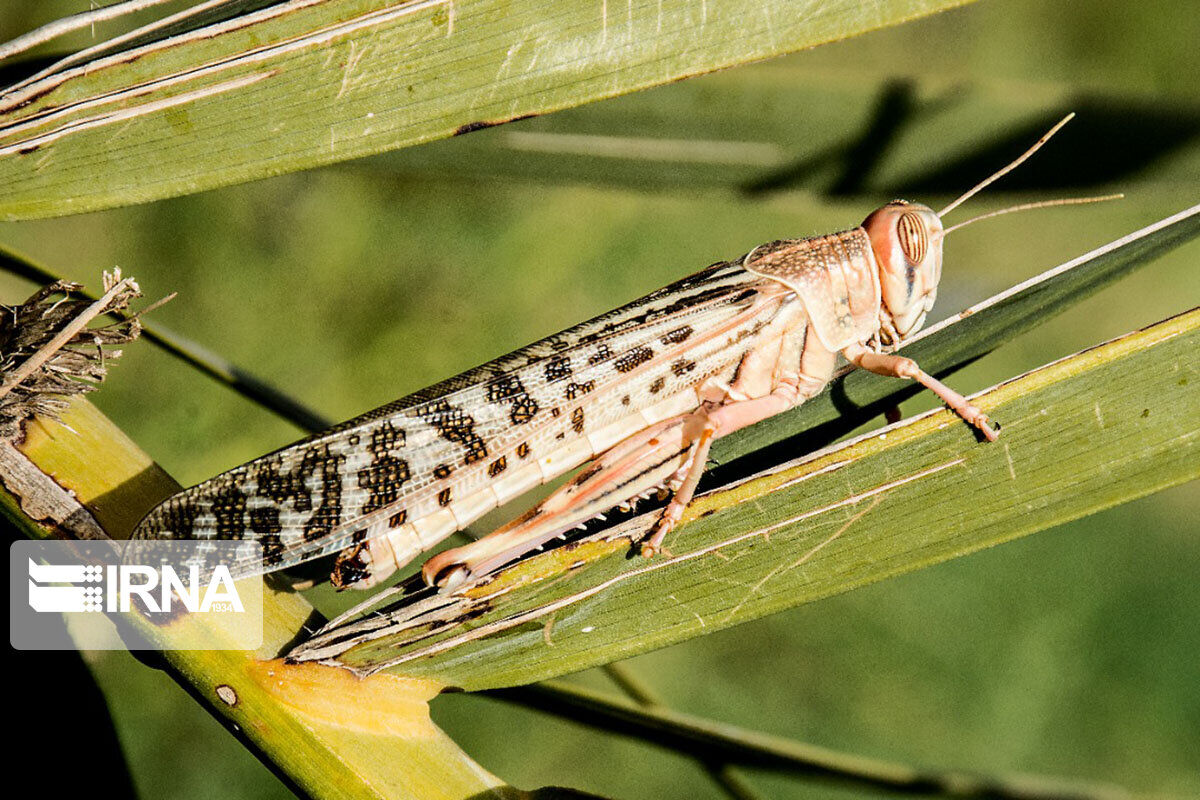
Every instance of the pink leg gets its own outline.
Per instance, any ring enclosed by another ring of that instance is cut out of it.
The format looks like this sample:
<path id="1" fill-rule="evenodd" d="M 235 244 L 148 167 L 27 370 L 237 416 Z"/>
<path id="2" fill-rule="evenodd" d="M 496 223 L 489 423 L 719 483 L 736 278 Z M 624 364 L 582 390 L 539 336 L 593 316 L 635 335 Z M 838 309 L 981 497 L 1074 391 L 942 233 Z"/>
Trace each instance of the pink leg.
<path id="1" fill-rule="evenodd" d="M 659 552 L 664 538 L 678 523 L 686 507 L 690 502 L 706 467 L 708 454 L 713 441 L 723 436 L 788 410 L 804 399 L 793 378 L 765 397 L 728 403 L 711 410 L 703 410 L 696 413 L 703 416 L 704 421 L 683 473 L 683 480 L 654 526 L 649 537 L 642 545 L 641 554 L 645 557 L 651 557 Z"/>
<path id="2" fill-rule="evenodd" d="M 624 440 L 597 457 L 574 478 L 526 513 L 476 542 L 441 552 L 427 561 L 421 569 L 426 584 L 451 589 L 473 575 L 484 574 L 541 546 L 618 503 L 657 486 L 672 473 L 682 468 L 694 438 L 691 428 L 692 414 L 685 414 L 659 423 Z"/>
<path id="3" fill-rule="evenodd" d="M 668 505 L 659 517 L 652 529 L 649 537 L 642 545 L 640 554 L 644 557 L 650 557 L 660 552 L 663 539 L 678 522 L 691 499 L 707 464 L 707 457 L 716 433 L 716 427 L 709 418 L 705 424 L 692 449 L 682 481 L 674 492 Z"/>
<path id="4" fill-rule="evenodd" d="M 768 342 L 748 353 L 738 372 L 738 377 L 731 389 L 740 394 L 757 394 L 774 384 L 770 392 L 754 399 L 730 401 L 696 412 L 705 416 L 697 444 L 685 469 L 682 482 L 642 548 L 642 555 L 651 556 L 658 552 L 665 537 L 678 522 L 691 499 L 705 468 L 711 443 L 717 439 L 788 410 L 819 393 L 826 386 L 834 368 L 837 354 L 826 349 L 813 337 L 807 342 L 803 336 L 781 335 L 777 347 Z"/>
<path id="5" fill-rule="evenodd" d="M 990 426 L 988 417 L 960 394 L 922 370 L 912 359 L 891 354 L 876 353 L 860 345 L 845 348 L 843 355 L 856 366 L 884 376 L 912 379 L 934 392 L 945 404 L 965 421 L 979 429 L 989 441 L 997 441 L 999 433 Z"/>

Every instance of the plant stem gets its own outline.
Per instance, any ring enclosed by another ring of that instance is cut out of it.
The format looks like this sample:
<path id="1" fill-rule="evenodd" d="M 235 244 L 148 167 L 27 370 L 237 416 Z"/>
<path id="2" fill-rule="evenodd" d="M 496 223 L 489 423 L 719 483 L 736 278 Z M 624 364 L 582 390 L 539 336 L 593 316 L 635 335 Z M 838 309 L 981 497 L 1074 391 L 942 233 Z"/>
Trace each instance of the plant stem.
<path id="1" fill-rule="evenodd" d="M 986 775 L 955 771 L 939 771 L 842 752 L 734 726 L 710 721 L 660 707 L 639 707 L 631 702 L 555 681 L 520 687 L 487 691 L 488 696 L 534 708 L 574 721 L 704 758 L 788 773 L 799 776 L 824 778 L 859 787 L 867 787 L 905 794 L 925 794 L 961 798 L 991 798 L 995 800 L 1124 800 L 1132 796 L 1126 789 L 1111 785 L 1027 775 Z"/>
<path id="2" fill-rule="evenodd" d="M 114 283 L 99 299 L 95 299 L 82 313 L 62 328 L 52 339 L 13 370 L 0 385 L 0 397 L 3 397 L 42 366 L 90 323 L 92 319 L 101 314 L 117 295 L 129 288 L 133 283 L 131 279 L 123 279 Z"/>
<path id="3" fill-rule="evenodd" d="M 653 691 L 637 674 L 621 663 L 615 662 L 601 666 L 601 670 L 628 696 L 642 706 L 651 709 L 662 709 L 669 708 L 661 702 Z M 698 758 L 700 765 L 714 782 L 719 785 L 732 800 L 759 800 L 758 794 L 732 765 L 721 759 Z"/>

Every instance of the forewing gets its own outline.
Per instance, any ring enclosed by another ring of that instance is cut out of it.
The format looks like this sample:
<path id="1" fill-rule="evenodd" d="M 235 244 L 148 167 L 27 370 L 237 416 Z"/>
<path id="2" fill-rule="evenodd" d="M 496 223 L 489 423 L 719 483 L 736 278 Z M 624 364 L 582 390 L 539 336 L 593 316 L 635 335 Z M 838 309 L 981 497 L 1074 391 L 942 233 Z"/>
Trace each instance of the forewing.
<path id="1" fill-rule="evenodd" d="M 757 295 L 754 278 L 732 262 L 712 267 L 618 309 L 231 470 L 177 494 L 150 512 L 135 531 L 134 538 L 253 539 L 263 544 L 265 565 L 249 561 L 235 566 L 235 575 L 248 575 L 285 568 L 337 551 L 404 520 L 413 520 L 450 502 L 451 494 L 479 489 L 511 463 L 538 457 L 568 437 L 586 434 L 692 385 L 703 376 L 735 367 L 740 354 L 730 344 L 761 322 L 745 315 Z"/>

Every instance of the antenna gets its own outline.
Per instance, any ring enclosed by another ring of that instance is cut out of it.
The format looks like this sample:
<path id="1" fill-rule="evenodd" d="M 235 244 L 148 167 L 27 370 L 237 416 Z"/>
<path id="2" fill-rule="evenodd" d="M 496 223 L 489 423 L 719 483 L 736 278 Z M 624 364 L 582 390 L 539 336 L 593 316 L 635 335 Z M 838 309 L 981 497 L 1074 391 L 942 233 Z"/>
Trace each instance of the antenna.
<path id="1" fill-rule="evenodd" d="M 942 217 L 991 184 L 1020 165 L 1039 149 L 1066 124 L 1075 117 L 1075 113 L 1071 112 L 1056 124 L 1019 157 L 960 196 L 939 212 L 937 216 Z"/>
<path id="2" fill-rule="evenodd" d="M 947 235 L 951 232 L 981 220 L 1016 212 L 1039 208 L 1059 206 L 1086 204 L 1121 199 L 1125 196 L 1119 193 L 1110 195 L 1078 198 L 1066 198 L 1027 203 L 989 212 L 972 218 L 944 229 L 943 235 Z"/>

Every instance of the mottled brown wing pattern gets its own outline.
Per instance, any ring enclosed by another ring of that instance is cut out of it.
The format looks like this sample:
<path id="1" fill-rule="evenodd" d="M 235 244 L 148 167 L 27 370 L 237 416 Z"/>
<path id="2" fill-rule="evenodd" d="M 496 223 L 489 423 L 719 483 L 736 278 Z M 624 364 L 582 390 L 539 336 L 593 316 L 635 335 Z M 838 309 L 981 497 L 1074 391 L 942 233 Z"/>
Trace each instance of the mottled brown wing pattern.
<path id="1" fill-rule="evenodd" d="M 362 539 L 454 503 L 456 494 L 477 489 L 519 462 L 531 459 L 692 386 L 707 376 L 733 371 L 741 354 L 736 345 L 765 321 L 742 313 L 755 300 L 757 279 L 732 262 L 712 267 L 601 316 L 217 476 L 176 495 L 152 511 L 138 526 L 135 538 L 255 539 L 263 544 L 267 570 L 284 568 L 344 549 Z M 239 565 L 242 576 L 264 571 L 260 564 Z"/>

